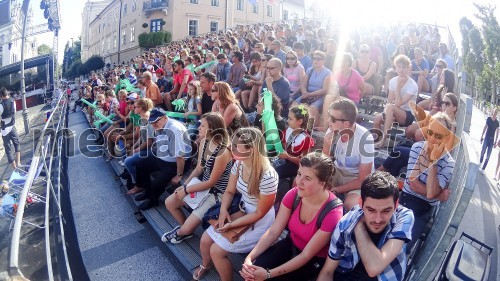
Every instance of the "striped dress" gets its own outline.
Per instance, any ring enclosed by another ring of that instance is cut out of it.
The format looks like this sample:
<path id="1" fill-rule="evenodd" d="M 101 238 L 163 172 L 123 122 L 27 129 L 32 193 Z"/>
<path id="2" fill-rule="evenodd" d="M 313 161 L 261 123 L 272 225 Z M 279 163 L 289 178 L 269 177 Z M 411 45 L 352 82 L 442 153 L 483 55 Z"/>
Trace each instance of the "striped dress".
<path id="1" fill-rule="evenodd" d="M 234 243 L 230 243 L 227 239 L 214 230 L 214 229 L 211 225 L 207 230 L 207 234 L 213 239 L 216 244 L 226 251 L 234 253 L 247 253 L 251 251 L 265 232 L 271 226 L 275 219 L 275 213 L 274 208 L 271 208 L 260 220 L 255 223 L 253 228 L 251 228 L 241 236 L 239 240 Z M 248 214 L 256 211 L 258 202 L 258 198 L 248 194 L 248 184 L 244 182 L 242 177 L 243 173 L 243 165 L 239 165 L 241 161 L 236 161 L 231 169 L 231 173 L 236 176 L 238 174 L 237 170 L 239 166 L 239 175 L 236 186 L 238 192 L 242 194 L 242 200 L 244 203 L 245 212 Z M 270 167 L 268 171 L 264 171 L 259 187 L 260 194 L 265 195 L 275 194 L 277 190 L 279 178 L 274 168 Z"/>

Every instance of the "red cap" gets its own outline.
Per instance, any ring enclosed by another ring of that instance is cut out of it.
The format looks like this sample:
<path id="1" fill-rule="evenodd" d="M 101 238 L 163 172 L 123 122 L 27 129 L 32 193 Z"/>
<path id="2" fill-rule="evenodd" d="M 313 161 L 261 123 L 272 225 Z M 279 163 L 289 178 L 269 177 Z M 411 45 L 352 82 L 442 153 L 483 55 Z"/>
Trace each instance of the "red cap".
<path id="1" fill-rule="evenodd" d="M 162 74 L 163 75 L 164 74 L 164 70 L 162 68 L 158 68 L 156 71 L 156 74 Z"/>

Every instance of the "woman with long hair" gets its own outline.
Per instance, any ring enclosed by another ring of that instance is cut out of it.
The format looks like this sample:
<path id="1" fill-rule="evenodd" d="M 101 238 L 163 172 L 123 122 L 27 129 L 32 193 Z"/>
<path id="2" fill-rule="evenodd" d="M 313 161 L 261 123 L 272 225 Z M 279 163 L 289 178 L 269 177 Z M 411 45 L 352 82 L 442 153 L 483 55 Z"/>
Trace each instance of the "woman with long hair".
<path id="1" fill-rule="evenodd" d="M 298 59 L 297 53 L 293 51 L 289 51 L 286 55 L 286 62 L 284 66 L 283 72 L 284 76 L 290 83 L 291 96 L 295 96 L 299 93 L 301 86 L 303 82 L 307 77 L 305 73 L 304 67 L 303 67 Z"/>
<path id="2" fill-rule="evenodd" d="M 165 200 L 165 205 L 179 225 L 162 236 L 162 241 L 176 244 L 193 236 L 193 232 L 200 223 L 207 210 L 221 200 L 229 180 L 229 176 L 232 165 L 232 159 L 229 147 L 230 143 L 229 137 L 222 116 L 216 112 L 205 113 L 200 119 L 199 136 L 201 140 L 200 147 L 202 148 L 198 156 L 198 161 L 197 165 L 183 185 L 176 189 L 177 190 Z M 209 191 L 187 219 L 181 209 L 185 204 L 183 199 L 190 194 L 194 195 L 205 190 Z"/>
<path id="3" fill-rule="evenodd" d="M 211 90 L 211 97 L 214 102 L 212 108 L 212 112 L 219 112 L 223 116 L 224 122 L 231 135 L 237 129 L 243 127 L 248 126 L 248 123 L 246 117 L 229 84 L 225 82 L 215 82 Z"/>
<path id="4" fill-rule="evenodd" d="M 278 175 L 271 165 L 266 155 L 266 146 L 265 139 L 258 128 L 242 128 L 236 132 L 234 139 L 233 155 L 236 160 L 231 170 L 229 182 L 222 198 L 218 220 L 216 227 L 211 226 L 206 230 L 201 239 L 200 246 L 202 261 L 201 265 L 195 269 L 193 276 L 194 280 L 200 280 L 206 273 L 213 262 L 222 281 L 233 280 L 232 265 L 227 257 L 227 253 L 246 253 L 252 250 L 262 236 L 274 222 L 275 214 L 273 206 L 276 195 L 278 183 Z M 241 217 L 231 221 L 228 209 L 236 193 L 240 193 L 245 215 Z M 236 228 L 252 225 L 248 230 L 232 243 L 226 238 L 222 234 Z"/>

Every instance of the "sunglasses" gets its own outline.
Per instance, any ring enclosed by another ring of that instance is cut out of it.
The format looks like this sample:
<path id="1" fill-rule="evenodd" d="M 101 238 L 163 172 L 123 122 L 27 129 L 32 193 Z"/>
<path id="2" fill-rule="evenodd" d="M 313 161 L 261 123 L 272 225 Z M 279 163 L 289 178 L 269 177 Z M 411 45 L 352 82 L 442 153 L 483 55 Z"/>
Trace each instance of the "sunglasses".
<path id="1" fill-rule="evenodd" d="M 285 59 L 290 60 L 296 60 L 296 58 L 294 57 L 288 57 Z"/>
<path id="2" fill-rule="evenodd" d="M 276 67 L 266 67 L 267 70 L 272 70 L 278 68 Z"/>
<path id="3" fill-rule="evenodd" d="M 429 129 L 428 128 L 427 133 L 430 136 L 434 136 L 434 138 L 436 138 L 437 140 L 441 140 L 445 137 L 443 136 L 445 135 L 437 133 Z"/>
<path id="4" fill-rule="evenodd" d="M 443 69 L 444 67 L 444 65 L 438 64 L 436 64 L 436 68 L 438 68 Z"/>
<path id="5" fill-rule="evenodd" d="M 334 115 L 329 115 L 330 119 L 330 120 L 332 123 L 336 123 L 338 121 L 343 121 L 341 122 L 348 121 L 350 120 L 342 119 L 338 119 L 333 116 Z"/>
<path id="6" fill-rule="evenodd" d="M 216 89 L 211 89 L 211 92 L 218 92 L 218 90 Z"/>
<path id="7" fill-rule="evenodd" d="M 317 61 L 321 61 L 324 59 L 320 57 L 314 57 L 313 60 Z"/>
<path id="8" fill-rule="evenodd" d="M 135 103 L 133 102 L 127 102 L 128 105 L 133 105 Z"/>

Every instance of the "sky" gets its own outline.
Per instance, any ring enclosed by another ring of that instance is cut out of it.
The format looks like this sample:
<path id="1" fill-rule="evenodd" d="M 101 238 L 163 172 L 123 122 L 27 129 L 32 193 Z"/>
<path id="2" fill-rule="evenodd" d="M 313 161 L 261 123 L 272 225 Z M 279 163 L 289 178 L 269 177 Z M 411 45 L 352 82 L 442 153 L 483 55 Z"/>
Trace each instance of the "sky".
<path id="1" fill-rule="evenodd" d="M 478 10 L 473 6 L 472 1 L 462 0 L 457 1 L 443 0 L 421 0 L 417 1 L 383 0 L 376 1 L 356 0 L 342 1 L 334 0 L 317 0 L 322 7 L 334 10 L 341 11 L 345 10 L 356 11 L 355 13 L 351 12 L 339 13 L 347 16 L 344 21 L 366 21 L 370 22 L 375 18 L 396 22 L 401 20 L 410 21 L 414 21 L 431 24 L 437 24 L 443 26 L 449 26 L 457 46 L 460 46 L 461 38 L 458 22 L 464 15 L 477 24 L 473 14 Z M 61 23 L 61 29 L 59 33 L 59 62 L 62 62 L 64 48 L 67 41 L 71 42 L 71 37 L 76 41 L 82 30 L 82 13 L 84 5 L 89 0 L 59 0 L 60 5 Z M 34 14 L 34 25 L 45 22 L 42 10 L 39 9 L 39 0 L 32 0 L 31 3 Z M 46 44 L 52 47 L 53 33 L 48 33 L 37 37 L 39 44 Z M 481 4 L 493 4 L 497 1 L 492 0 L 475 0 L 474 2 Z M 500 21 L 500 6 L 495 11 L 496 18 Z M 419 2 L 420 10 L 415 4 Z M 358 8 L 363 6 L 363 10 Z"/>

